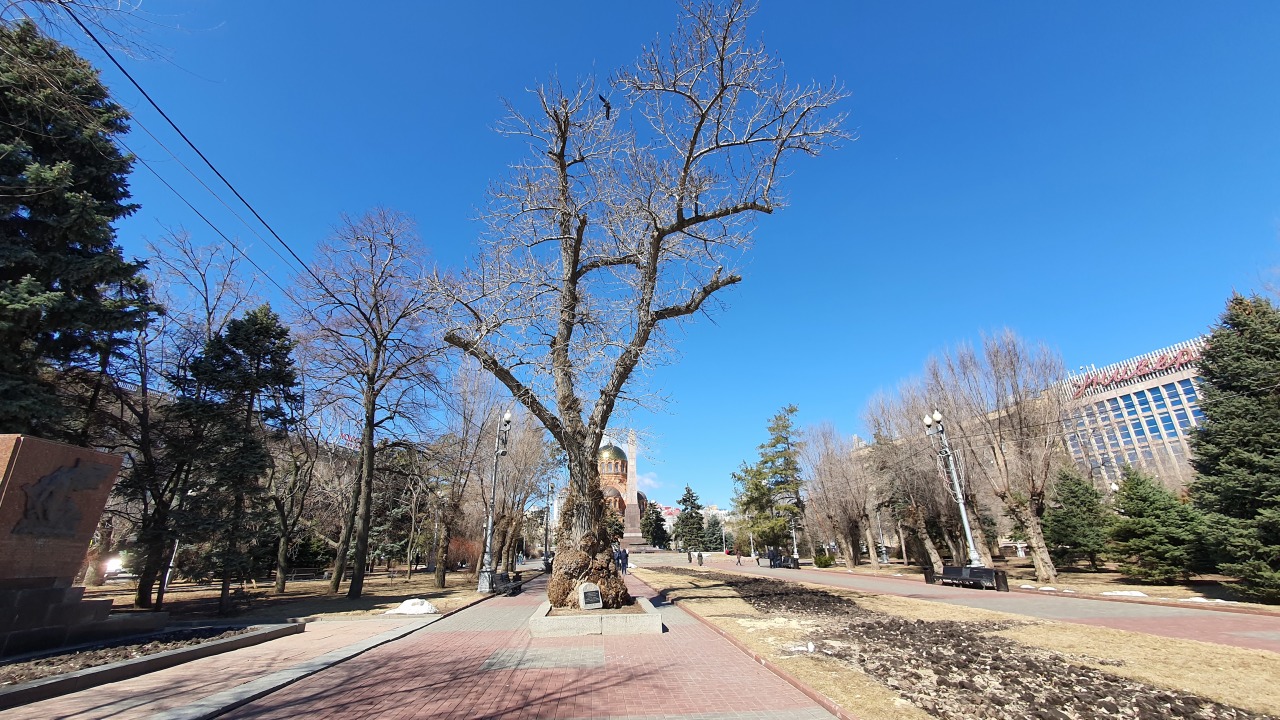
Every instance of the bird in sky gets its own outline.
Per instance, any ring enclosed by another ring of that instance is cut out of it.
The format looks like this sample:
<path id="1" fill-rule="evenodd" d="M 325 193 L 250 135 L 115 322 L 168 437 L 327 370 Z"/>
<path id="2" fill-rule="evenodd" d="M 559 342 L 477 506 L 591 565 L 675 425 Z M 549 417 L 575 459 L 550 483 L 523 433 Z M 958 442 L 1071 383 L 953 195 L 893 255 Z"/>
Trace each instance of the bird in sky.
<path id="1" fill-rule="evenodd" d="M 609 120 L 611 117 L 611 104 L 602 94 L 597 96 L 603 104 L 605 110 L 606 120 Z"/>

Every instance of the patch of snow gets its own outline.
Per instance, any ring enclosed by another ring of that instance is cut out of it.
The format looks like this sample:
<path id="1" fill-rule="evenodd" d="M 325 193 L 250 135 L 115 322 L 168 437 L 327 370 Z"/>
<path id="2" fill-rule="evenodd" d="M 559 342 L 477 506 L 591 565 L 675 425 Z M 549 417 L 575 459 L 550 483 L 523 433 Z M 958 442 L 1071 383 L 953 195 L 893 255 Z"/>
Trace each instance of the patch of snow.
<path id="1" fill-rule="evenodd" d="M 437 608 L 425 599 L 413 598 L 404 601 L 396 608 L 387 611 L 383 614 L 397 614 L 414 615 L 439 614 Z"/>
<path id="2" fill-rule="evenodd" d="M 1054 587 L 1050 586 L 1044 586 L 1039 588 L 1039 590 L 1044 591 L 1056 591 L 1058 590 Z"/>
<path id="3" fill-rule="evenodd" d="M 1078 591 L 1076 591 L 1072 589 L 1065 589 L 1061 591 L 1065 593 L 1074 593 Z"/>
<path id="4" fill-rule="evenodd" d="M 1140 597 L 1148 597 L 1146 594 L 1140 591 L 1132 590 L 1124 590 L 1120 591 L 1103 591 L 1101 594 L 1105 596 L 1117 596 Z"/>
<path id="5" fill-rule="evenodd" d="M 808 642 L 807 645 L 807 651 L 810 653 L 814 652 L 814 645 L 812 642 Z"/>
<path id="6" fill-rule="evenodd" d="M 1024 585 L 1020 585 L 1020 589 L 1036 589 L 1036 586 L 1028 584 L 1022 584 Z"/>
<path id="7" fill-rule="evenodd" d="M 1228 601 L 1221 599 L 1211 599 L 1200 596 L 1196 596 L 1192 597 L 1179 599 L 1180 602 L 1218 603 L 1222 603 L 1235 602 L 1233 601 Z"/>
<path id="8" fill-rule="evenodd" d="M 901 573 L 896 573 L 892 576 L 895 577 L 901 577 L 904 575 Z"/>

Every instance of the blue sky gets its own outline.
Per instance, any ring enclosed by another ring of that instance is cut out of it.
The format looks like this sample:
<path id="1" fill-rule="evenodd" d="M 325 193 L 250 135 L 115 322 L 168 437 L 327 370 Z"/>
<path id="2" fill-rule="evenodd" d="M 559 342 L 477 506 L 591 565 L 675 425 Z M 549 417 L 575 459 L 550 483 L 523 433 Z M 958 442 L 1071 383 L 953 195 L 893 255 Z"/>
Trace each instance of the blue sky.
<path id="1" fill-rule="evenodd" d="M 741 284 L 727 293 L 728 310 L 690 326 L 680 343 L 681 359 L 652 375 L 650 384 L 672 400 L 662 411 L 633 418 L 649 438 L 639 466 L 654 499 L 671 505 L 689 483 L 707 503 L 730 504 L 732 470 L 754 456 L 768 418 L 786 403 L 798 404 L 801 425 L 829 421 L 846 433 L 862 432 L 861 411 L 870 395 L 916 373 L 930 353 L 1004 325 L 1058 348 L 1068 366 L 1111 363 L 1198 335 L 1212 324 L 1231 291 L 1265 291 L 1280 256 L 1280 6 L 1274 3 L 776 2 L 767 0 L 752 25 L 797 80 L 838 78 L 853 93 L 845 108 L 858 139 L 826 157 L 794 164 L 787 209 L 762 221 Z M 548 73 L 606 75 L 674 26 L 675 2 L 312 3 L 170 2 L 144 1 L 149 42 L 168 57 L 124 59 L 129 70 L 304 258 L 343 212 L 357 214 L 379 203 L 414 215 L 439 264 L 456 267 L 471 253 L 485 186 L 523 151 L 492 132 L 503 96 L 515 100 Z M 140 166 L 132 183 L 141 210 L 119 228 L 127 252 L 141 254 L 143 240 L 178 225 L 207 240 L 210 230 Z M 225 230 L 242 238 L 265 268 L 283 274 L 264 242 L 220 209 L 137 127 L 129 144 Z M 160 120 L 112 69 L 103 76 L 140 122 L 174 147 Z"/>

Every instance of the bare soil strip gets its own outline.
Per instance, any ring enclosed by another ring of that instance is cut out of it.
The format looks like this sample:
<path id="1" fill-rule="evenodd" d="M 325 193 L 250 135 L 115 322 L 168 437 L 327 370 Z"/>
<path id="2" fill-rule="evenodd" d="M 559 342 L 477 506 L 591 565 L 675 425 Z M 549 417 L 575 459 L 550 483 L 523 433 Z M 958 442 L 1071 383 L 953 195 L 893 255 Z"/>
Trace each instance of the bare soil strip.
<path id="1" fill-rule="evenodd" d="M 1083 720 L 1095 718 L 1257 718 L 1280 712 L 1280 654 L 1053 622 L 910 599 L 828 589 L 710 571 L 662 568 L 638 571 L 639 576 L 670 599 L 687 606 L 859 718 L 1042 718 Z"/>
<path id="2" fill-rule="evenodd" d="M 5 686 L 17 684 L 128 660 L 180 648 L 193 646 L 242 634 L 248 632 L 254 628 L 236 628 L 214 627 L 177 630 L 150 637 L 144 642 L 126 640 L 106 643 L 96 647 L 22 662 L 17 662 L 0 665 L 0 685 Z"/>

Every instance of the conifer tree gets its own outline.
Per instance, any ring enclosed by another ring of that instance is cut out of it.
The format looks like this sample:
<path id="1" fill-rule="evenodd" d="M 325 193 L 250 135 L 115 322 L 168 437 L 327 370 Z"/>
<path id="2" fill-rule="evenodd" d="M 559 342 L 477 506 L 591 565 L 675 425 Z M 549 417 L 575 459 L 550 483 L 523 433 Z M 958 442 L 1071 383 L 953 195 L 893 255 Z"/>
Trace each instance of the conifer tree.
<path id="1" fill-rule="evenodd" d="M 703 507 L 699 500 L 697 494 L 687 485 L 685 492 L 679 502 L 681 511 L 676 520 L 673 531 L 674 539 L 681 543 L 686 550 L 693 551 L 699 551 L 703 549 L 704 523 L 702 512 Z"/>
<path id="2" fill-rule="evenodd" d="M 1129 577 L 1149 582 L 1168 583 L 1187 578 L 1204 569 L 1203 552 L 1204 518 L 1192 505 L 1185 503 L 1151 477 L 1131 467 L 1126 467 L 1115 500 L 1117 516 L 1108 533 L 1112 546 L 1111 555 L 1119 564 L 1119 570 Z"/>
<path id="3" fill-rule="evenodd" d="M 760 454 L 756 464 L 750 465 L 744 464 L 733 476 L 738 489 L 735 505 L 750 518 L 749 527 L 766 545 L 780 546 L 788 544 L 793 526 L 803 516 L 804 504 L 801 494 L 802 480 L 799 458 L 802 445 L 797 438 L 798 432 L 794 425 L 793 418 L 798 409 L 795 405 L 788 405 L 772 417 L 768 426 L 769 439 L 758 447 Z"/>
<path id="4" fill-rule="evenodd" d="M 1219 323 L 1210 334 L 1198 367 L 1202 380 L 1200 405 L 1207 419 L 1191 438 L 1197 475 L 1190 490 L 1196 505 L 1208 513 L 1209 540 L 1221 572 L 1241 578 L 1246 593 L 1263 600 L 1280 600 L 1280 310 L 1267 298 L 1235 296 L 1229 301 Z"/>
<path id="5" fill-rule="evenodd" d="M 1103 496 L 1092 484 L 1073 471 L 1062 470 L 1059 474 L 1054 493 L 1053 504 L 1046 510 L 1043 520 L 1044 536 L 1055 564 L 1071 564 L 1082 558 L 1087 559 L 1095 571 L 1099 566 L 1099 557 L 1105 549 L 1106 533 L 1111 515 L 1103 504 Z"/>
<path id="6" fill-rule="evenodd" d="M 104 373 L 123 336 L 141 326 L 151 309 L 140 274 L 142 263 L 125 261 L 115 239 L 114 222 L 132 213 L 127 182 L 133 158 L 121 152 L 114 139 L 127 131 L 128 113 L 112 100 L 94 68 L 70 49 L 43 35 L 29 20 L 0 26 L 0 377 L 0 432 L 33 432 L 55 436 L 72 434 L 64 419 L 68 404 L 59 400 L 57 375 L 75 372 Z"/>
<path id="7" fill-rule="evenodd" d="M 713 550 L 724 549 L 726 540 L 722 521 L 717 515 L 709 514 L 705 519 L 705 524 L 702 545 L 704 549 Z"/>
<path id="8" fill-rule="evenodd" d="M 659 548 L 666 548 L 670 541 L 661 509 L 655 501 L 649 501 L 641 520 L 641 533 L 652 547 Z"/>

